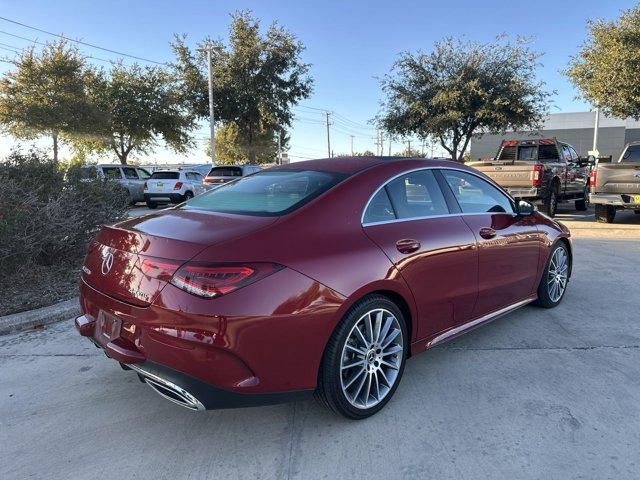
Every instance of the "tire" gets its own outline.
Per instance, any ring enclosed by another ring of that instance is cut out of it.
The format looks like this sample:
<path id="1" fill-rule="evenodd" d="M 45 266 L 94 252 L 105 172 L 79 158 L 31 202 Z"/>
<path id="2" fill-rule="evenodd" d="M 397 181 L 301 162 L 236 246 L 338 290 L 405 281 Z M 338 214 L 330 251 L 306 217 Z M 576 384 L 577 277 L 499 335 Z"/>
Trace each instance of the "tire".
<path id="1" fill-rule="evenodd" d="M 158 207 L 158 203 L 153 201 L 146 201 L 146 204 L 149 209 L 156 209 Z"/>
<path id="2" fill-rule="evenodd" d="M 634 210 L 634 213 L 640 215 L 640 210 Z"/>
<path id="3" fill-rule="evenodd" d="M 596 204 L 595 207 L 595 217 L 597 222 L 602 223 L 613 223 L 614 219 L 615 219 L 616 211 L 614 207 L 608 205 Z"/>
<path id="4" fill-rule="evenodd" d="M 187 191 L 184 196 L 184 201 L 186 201 L 192 199 L 194 196 L 192 192 L 188 191 Z"/>
<path id="5" fill-rule="evenodd" d="M 539 306 L 545 308 L 554 308 L 561 302 L 565 295 L 571 269 L 571 264 L 572 260 L 567 247 L 565 243 L 561 241 L 554 245 L 549 254 L 537 291 L 538 297 L 534 303 Z M 561 261 L 564 257 L 564 263 Z"/>
<path id="6" fill-rule="evenodd" d="M 364 419 L 376 413 L 384 407 L 394 394 L 403 374 L 409 343 L 405 319 L 399 308 L 384 295 L 368 295 L 350 308 L 335 329 L 325 349 L 319 373 L 315 397 L 325 407 L 350 419 Z M 369 321 L 372 328 L 366 328 Z"/>
<path id="7" fill-rule="evenodd" d="M 558 200 L 555 184 L 553 184 L 543 201 L 542 210 L 543 213 L 552 218 L 555 216 L 557 210 Z"/>

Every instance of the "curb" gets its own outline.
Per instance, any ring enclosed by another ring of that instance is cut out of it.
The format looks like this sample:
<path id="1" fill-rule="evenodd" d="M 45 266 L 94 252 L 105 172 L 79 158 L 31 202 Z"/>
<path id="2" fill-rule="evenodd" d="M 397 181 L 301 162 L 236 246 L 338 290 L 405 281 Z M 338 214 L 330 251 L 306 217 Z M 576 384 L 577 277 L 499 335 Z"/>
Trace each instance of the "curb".
<path id="1" fill-rule="evenodd" d="M 78 298 L 76 297 L 53 305 L 36 309 L 0 317 L 0 335 L 1 335 L 38 326 L 46 325 L 80 315 L 81 312 Z"/>

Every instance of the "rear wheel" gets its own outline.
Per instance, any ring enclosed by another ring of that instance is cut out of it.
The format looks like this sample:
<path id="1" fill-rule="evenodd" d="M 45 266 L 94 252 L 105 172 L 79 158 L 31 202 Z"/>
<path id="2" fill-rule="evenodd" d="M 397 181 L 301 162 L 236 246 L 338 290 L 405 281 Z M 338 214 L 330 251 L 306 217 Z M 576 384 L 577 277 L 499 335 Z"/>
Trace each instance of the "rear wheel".
<path id="1" fill-rule="evenodd" d="M 543 201 L 542 212 L 549 216 L 553 218 L 555 215 L 557 210 L 558 200 L 556 189 L 554 184 L 550 189 L 546 197 Z"/>
<path id="2" fill-rule="evenodd" d="M 613 223 L 616 214 L 616 210 L 613 206 L 597 204 L 595 206 L 595 213 L 596 221 L 602 223 Z"/>
<path id="3" fill-rule="evenodd" d="M 408 343 L 408 337 L 405 321 L 399 308 L 386 297 L 379 295 L 372 295 L 364 298 L 350 309 L 336 328 L 329 341 L 324 354 L 316 391 L 316 398 L 329 409 L 346 417 L 354 419 L 364 419 L 374 414 L 384 407 L 394 393 L 400 381 L 404 368 Z"/>
<path id="4" fill-rule="evenodd" d="M 634 210 L 635 215 L 636 214 L 640 214 L 640 210 Z"/>
<path id="5" fill-rule="evenodd" d="M 148 208 L 152 209 L 156 209 L 158 207 L 158 203 L 153 201 L 146 201 L 146 204 Z"/>
<path id="6" fill-rule="evenodd" d="M 584 189 L 583 198 L 575 201 L 575 209 L 578 211 L 585 211 L 588 209 L 589 203 L 588 191 L 588 187 Z"/>
<path id="7" fill-rule="evenodd" d="M 192 192 L 188 191 L 187 191 L 184 196 L 184 200 L 186 201 L 193 198 L 194 196 Z"/>
<path id="8" fill-rule="evenodd" d="M 546 308 L 552 308 L 558 305 L 561 301 L 565 293 L 569 275 L 571 261 L 567 247 L 562 241 L 555 245 L 551 251 L 544 270 L 538 289 L 538 298 L 535 303 L 540 306 Z"/>

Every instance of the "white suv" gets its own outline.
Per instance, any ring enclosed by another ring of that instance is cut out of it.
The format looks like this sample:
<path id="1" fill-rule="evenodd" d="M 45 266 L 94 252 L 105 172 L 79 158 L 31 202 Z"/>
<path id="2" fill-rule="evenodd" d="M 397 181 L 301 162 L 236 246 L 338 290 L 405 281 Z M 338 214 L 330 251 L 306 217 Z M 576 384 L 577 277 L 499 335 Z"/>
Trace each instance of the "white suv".
<path id="1" fill-rule="evenodd" d="M 146 203 L 149 208 L 156 209 L 159 203 L 181 203 L 205 191 L 203 183 L 203 176 L 199 173 L 195 171 L 181 171 L 154 171 L 144 185 L 144 198 Z"/>

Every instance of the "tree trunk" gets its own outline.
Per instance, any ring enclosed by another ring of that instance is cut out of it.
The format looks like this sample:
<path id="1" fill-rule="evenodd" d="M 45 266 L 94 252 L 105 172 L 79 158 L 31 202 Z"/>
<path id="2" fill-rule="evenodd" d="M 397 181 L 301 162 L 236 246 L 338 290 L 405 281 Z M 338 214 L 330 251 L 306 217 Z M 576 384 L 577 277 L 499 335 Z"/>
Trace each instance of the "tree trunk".
<path id="1" fill-rule="evenodd" d="M 123 151 L 121 155 L 118 156 L 121 164 L 123 165 L 127 165 L 128 157 L 128 153 L 129 152 Z"/>
<path id="2" fill-rule="evenodd" d="M 57 131 L 52 133 L 53 147 L 53 156 L 54 162 L 58 163 L 58 135 Z"/>

